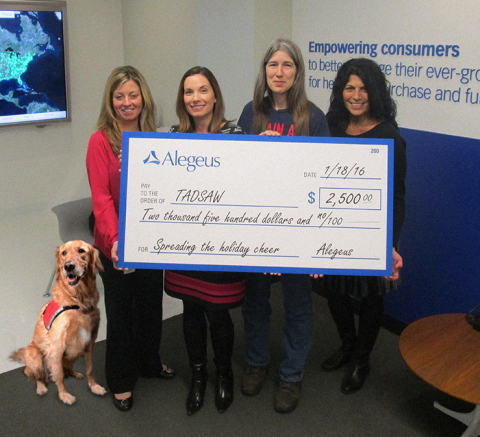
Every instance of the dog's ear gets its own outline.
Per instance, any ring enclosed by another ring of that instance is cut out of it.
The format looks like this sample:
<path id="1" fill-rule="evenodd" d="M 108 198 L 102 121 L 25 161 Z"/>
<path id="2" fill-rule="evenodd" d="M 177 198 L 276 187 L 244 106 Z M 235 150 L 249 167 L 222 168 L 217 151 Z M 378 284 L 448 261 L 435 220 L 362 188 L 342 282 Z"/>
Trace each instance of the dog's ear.
<path id="1" fill-rule="evenodd" d="M 104 269 L 102 264 L 100 260 L 98 249 L 93 248 L 94 259 L 94 263 L 96 268 L 96 273 L 99 271 L 103 271 Z"/>
<path id="2" fill-rule="evenodd" d="M 61 273 L 62 266 L 61 259 L 61 252 L 63 249 L 63 245 L 57 248 L 56 255 L 56 280 L 58 281 L 60 277 Z"/>

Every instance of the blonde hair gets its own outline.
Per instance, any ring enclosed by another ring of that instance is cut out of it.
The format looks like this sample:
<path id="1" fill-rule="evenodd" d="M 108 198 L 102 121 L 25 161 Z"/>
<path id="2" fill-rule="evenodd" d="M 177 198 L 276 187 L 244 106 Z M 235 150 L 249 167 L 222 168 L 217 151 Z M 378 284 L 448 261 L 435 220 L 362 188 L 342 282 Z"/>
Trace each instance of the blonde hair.
<path id="1" fill-rule="evenodd" d="M 305 88 L 305 69 L 303 57 L 300 48 L 291 40 L 279 38 L 273 41 L 266 50 L 261 63 L 255 86 L 253 102 L 254 116 L 253 133 L 258 134 L 266 130 L 268 122 L 270 109 L 274 104 L 272 92 L 268 86 L 266 76 L 266 65 L 275 52 L 280 50 L 286 52 L 292 59 L 296 67 L 296 73 L 293 85 L 288 91 L 287 96 L 287 108 L 293 119 L 295 127 L 295 136 L 309 136 L 309 128 L 310 103 L 307 98 Z"/>
<path id="2" fill-rule="evenodd" d="M 132 80 L 139 86 L 143 105 L 142 110 L 138 119 L 138 131 L 156 131 L 155 116 L 155 105 L 148 85 L 143 75 L 135 68 L 131 66 L 122 66 L 114 69 L 107 80 L 103 96 L 101 111 L 97 123 L 97 129 L 105 132 L 112 148 L 114 152 L 118 155 L 121 149 L 122 133 L 119 121 L 115 113 L 113 106 L 113 93 L 127 81 Z"/>

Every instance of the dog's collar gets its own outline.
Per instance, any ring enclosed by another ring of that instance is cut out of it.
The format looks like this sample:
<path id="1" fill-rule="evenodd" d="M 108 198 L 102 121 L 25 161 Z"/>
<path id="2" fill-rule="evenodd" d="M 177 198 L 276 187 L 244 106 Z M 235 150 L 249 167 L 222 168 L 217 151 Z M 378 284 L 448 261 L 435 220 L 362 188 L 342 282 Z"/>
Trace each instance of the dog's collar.
<path id="1" fill-rule="evenodd" d="M 73 305 L 60 307 L 56 301 L 52 300 L 47 306 L 44 311 L 43 314 L 45 328 L 49 331 L 56 317 L 62 313 L 68 310 L 78 309 L 81 308 L 77 305 Z"/>

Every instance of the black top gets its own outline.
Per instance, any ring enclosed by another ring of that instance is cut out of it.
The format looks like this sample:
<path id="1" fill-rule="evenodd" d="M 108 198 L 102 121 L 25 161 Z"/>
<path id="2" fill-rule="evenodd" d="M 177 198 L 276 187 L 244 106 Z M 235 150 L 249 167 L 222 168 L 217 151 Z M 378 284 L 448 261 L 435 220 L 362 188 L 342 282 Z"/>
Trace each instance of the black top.
<path id="1" fill-rule="evenodd" d="M 382 122 L 370 130 L 360 135 L 350 135 L 342 129 L 331 127 L 331 137 L 365 138 L 386 139 L 394 139 L 394 186 L 393 235 L 393 246 L 397 248 L 401 230 L 403 226 L 405 211 L 405 181 L 407 165 L 406 150 L 406 142 L 395 127 L 390 122 Z"/>

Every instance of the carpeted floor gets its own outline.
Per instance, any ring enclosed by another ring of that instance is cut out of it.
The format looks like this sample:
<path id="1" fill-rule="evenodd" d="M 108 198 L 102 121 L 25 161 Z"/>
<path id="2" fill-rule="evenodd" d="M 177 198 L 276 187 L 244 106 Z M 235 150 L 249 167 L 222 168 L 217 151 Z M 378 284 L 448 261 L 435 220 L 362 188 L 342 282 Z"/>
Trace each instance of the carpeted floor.
<path id="1" fill-rule="evenodd" d="M 273 436 L 380 437 L 459 437 L 467 427 L 432 407 L 436 399 L 446 406 L 461 411 L 470 411 L 472 406 L 443 394 L 425 383 L 412 373 L 402 359 L 398 347 L 398 336 L 382 329 L 371 359 L 372 370 L 364 388 L 355 394 L 345 396 L 339 391 L 343 370 L 327 373 L 320 370 L 320 362 L 339 346 L 337 335 L 324 298 L 314 294 L 314 328 L 313 345 L 307 364 L 299 407 L 292 413 L 283 416 L 274 411 L 273 402 L 276 386 L 276 370 L 279 362 L 283 311 L 280 284 L 274 284 L 272 292 L 272 309 L 271 341 L 272 361 L 268 381 L 258 396 L 250 398 L 241 395 L 239 386 L 244 359 L 243 326 L 240 308 L 232 311 L 236 329 L 236 342 L 233 361 L 236 382 L 235 401 L 226 413 L 220 415 L 214 407 L 214 366 L 210 359 L 210 377 L 204 408 L 190 418 L 185 412 L 185 399 L 188 392 L 190 376 L 182 333 L 181 315 L 164 321 L 162 348 L 163 361 L 178 371 L 173 381 L 140 379 L 135 390 L 135 404 L 131 411 L 123 414 L 114 408 L 110 395 L 98 398 L 89 391 L 86 380 L 67 379 L 66 386 L 78 401 L 72 406 L 64 405 L 58 398 L 55 384 L 49 383 L 49 392 L 42 397 L 35 395 L 35 381 L 28 381 L 21 368 L 0 375 L 0 437 L 25 436 L 170 436 L 231 436 L 264 437 Z M 105 386 L 104 367 L 105 342 L 98 342 L 95 347 L 94 372 L 97 382 Z M 84 362 L 81 358 L 74 369 L 84 372 Z"/>

